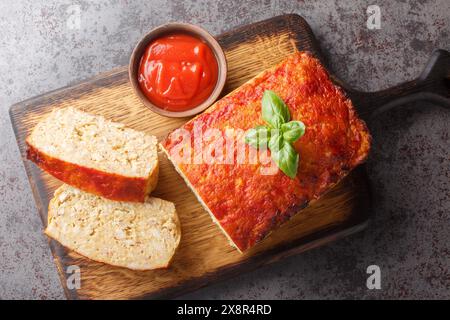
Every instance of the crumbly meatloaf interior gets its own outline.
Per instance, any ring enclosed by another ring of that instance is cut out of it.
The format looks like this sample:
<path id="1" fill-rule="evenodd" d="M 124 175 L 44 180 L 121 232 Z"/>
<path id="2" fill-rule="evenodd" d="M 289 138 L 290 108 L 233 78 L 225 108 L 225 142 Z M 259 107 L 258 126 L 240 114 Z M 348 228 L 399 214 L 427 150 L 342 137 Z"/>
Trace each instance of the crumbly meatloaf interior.
<path id="1" fill-rule="evenodd" d="M 131 177 L 147 177 L 157 165 L 157 139 L 153 136 L 126 127 L 122 124 L 113 122 L 102 117 L 89 114 L 70 107 L 52 111 L 46 119 L 38 123 L 27 141 L 33 147 L 46 154 L 64 161 L 110 173 Z"/>
<path id="2" fill-rule="evenodd" d="M 62 185 L 55 193 L 54 197 L 51 201 L 49 207 L 48 226 L 45 233 L 65 246 L 91 259 L 110 264 L 137 270 L 145 270 L 166 267 L 169 263 L 179 243 L 181 234 L 179 220 L 173 203 L 157 198 L 148 197 L 145 203 L 120 202 L 108 200 L 82 191 L 67 185 Z"/>

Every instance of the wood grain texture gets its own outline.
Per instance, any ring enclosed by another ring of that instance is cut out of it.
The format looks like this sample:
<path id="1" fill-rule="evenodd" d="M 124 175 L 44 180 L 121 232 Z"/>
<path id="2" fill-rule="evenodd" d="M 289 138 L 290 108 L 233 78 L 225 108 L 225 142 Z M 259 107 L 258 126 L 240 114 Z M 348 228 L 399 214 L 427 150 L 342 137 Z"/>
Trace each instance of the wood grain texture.
<path id="1" fill-rule="evenodd" d="M 49 241 L 67 297 L 71 299 L 117 299 L 170 297 L 260 266 L 323 244 L 362 229 L 368 218 L 370 203 L 370 195 L 364 168 L 359 167 L 323 197 L 295 216 L 258 245 L 242 255 L 230 246 L 226 238 L 204 210 L 165 156 L 160 152 L 161 167 L 159 183 L 154 195 L 175 203 L 181 222 L 183 232 L 180 246 L 169 269 L 139 272 L 94 262 L 66 249 L 53 240 Z M 40 119 L 53 108 L 71 106 L 121 122 L 132 128 L 156 135 L 160 141 L 171 131 L 185 123 L 188 119 L 166 118 L 153 113 L 145 108 L 134 94 L 129 83 L 126 67 L 122 67 L 78 85 L 58 90 L 13 106 L 10 111 L 11 117 L 21 153 L 42 221 L 46 226 L 48 201 L 61 182 L 43 172 L 25 159 L 25 138 Z M 308 50 L 321 59 L 318 47 L 309 27 L 303 19 L 296 15 L 284 15 L 226 33 L 217 37 L 226 54 L 229 68 L 227 83 L 223 94 L 228 93 L 263 70 L 279 62 L 288 54 L 296 50 Z M 81 269 L 81 290 L 68 290 L 66 283 L 66 270 L 69 265 L 78 265 Z"/>

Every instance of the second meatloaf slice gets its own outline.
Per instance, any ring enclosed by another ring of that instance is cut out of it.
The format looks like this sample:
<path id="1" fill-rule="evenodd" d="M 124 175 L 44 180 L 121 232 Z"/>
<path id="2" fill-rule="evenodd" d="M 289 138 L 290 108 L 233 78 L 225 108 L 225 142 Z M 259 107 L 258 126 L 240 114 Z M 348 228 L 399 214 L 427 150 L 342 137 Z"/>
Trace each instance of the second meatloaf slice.
<path id="1" fill-rule="evenodd" d="M 52 111 L 45 119 L 38 123 L 27 140 L 27 157 L 40 167 L 60 180 L 68 184 L 83 190 L 112 200 L 144 202 L 146 196 L 155 188 L 158 177 L 157 141 L 156 137 L 126 127 L 122 124 L 110 121 L 103 117 L 89 114 L 74 108 L 63 108 Z"/>
<path id="2" fill-rule="evenodd" d="M 173 203 L 153 197 L 147 197 L 144 203 L 118 201 L 113 201 L 84 192 L 64 184 L 56 190 L 53 199 L 49 202 L 48 217 L 48 223 L 45 233 L 58 241 L 66 247 L 96 261 L 136 270 L 149 270 L 159 268 L 166 268 L 170 262 L 180 241 L 181 233 L 180 223 Z"/>

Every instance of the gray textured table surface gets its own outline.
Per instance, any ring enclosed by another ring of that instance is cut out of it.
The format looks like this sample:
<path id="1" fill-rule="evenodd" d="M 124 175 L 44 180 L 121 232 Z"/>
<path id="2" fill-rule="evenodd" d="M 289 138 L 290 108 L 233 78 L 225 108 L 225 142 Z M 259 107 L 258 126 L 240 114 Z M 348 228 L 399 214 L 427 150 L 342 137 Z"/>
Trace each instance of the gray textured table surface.
<path id="1" fill-rule="evenodd" d="M 92 76 L 115 67 L 127 64 L 133 45 L 144 32 L 164 22 L 178 20 L 200 24 L 216 35 L 236 26 L 260 20 L 284 13 L 297 13 L 306 18 L 320 42 L 335 73 L 353 86 L 365 90 L 377 90 L 417 77 L 434 47 L 450 50 L 450 2 L 446 0 L 434 1 L 323 1 L 319 2 L 289 1 L 219 1 L 140 1 L 124 0 L 78 1 L 30 0 L 16 1 L 0 0 L 0 274 L 0 299 L 19 298 L 47 299 L 64 297 L 24 171 L 8 116 L 8 109 L 11 104 Z M 450 298 L 450 114 L 433 105 L 419 104 L 384 115 L 371 125 L 374 144 L 368 168 L 375 195 L 375 215 L 369 227 L 363 232 L 330 245 L 293 257 L 225 282 L 215 284 L 186 296 L 194 298 Z M 366 268 L 373 263 L 381 268 L 381 290 L 368 290 L 366 286 Z M 381 10 L 381 30 L 370 30 L 366 27 L 367 11 L 368 4 L 377 4 Z M 79 25 L 72 14 L 80 11 Z"/>

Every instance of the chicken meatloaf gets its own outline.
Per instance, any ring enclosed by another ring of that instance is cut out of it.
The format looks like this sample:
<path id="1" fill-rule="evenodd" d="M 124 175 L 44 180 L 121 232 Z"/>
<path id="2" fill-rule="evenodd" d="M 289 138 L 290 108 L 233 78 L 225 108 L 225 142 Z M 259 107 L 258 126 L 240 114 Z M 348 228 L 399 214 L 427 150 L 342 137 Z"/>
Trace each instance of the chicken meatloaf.
<path id="1" fill-rule="evenodd" d="M 310 201 L 317 199 L 368 157 L 371 138 L 365 123 L 359 119 L 351 102 L 340 88 L 332 82 L 326 70 L 316 58 L 305 52 L 298 52 L 289 56 L 279 64 L 263 72 L 217 102 L 206 111 L 170 134 L 161 145 L 179 172 L 215 221 L 239 251 L 247 250 L 292 216 L 307 206 Z M 261 112 L 261 100 L 265 90 L 272 90 L 284 100 L 290 112 L 291 120 L 301 120 L 306 126 L 306 133 L 293 144 L 300 157 L 296 178 L 291 179 L 277 168 L 271 174 L 263 170 L 267 165 L 259 161 L 242 161 L 243 157 L 249 159 L 251 147 L 245 144 L 243 131 L 265 124 Z M 231 134 L 236 136 L 231 148 L 224 142 Z M 216 148 L 218 141 L 224 150 L 218 157 Z M 214 134 L 205 137 L 210 129 L 217 129 Z M 220 156 L 228 160 L 220 161 Z"/>
<path id="2" fill-rule="evenodd" d="M 27 157 L 41 168 L 65 183 L 86 191 L 112 200 L 144 202 L 147 195 L 156 187 L 159 169 L 156 137 L 126 127 L 122 124 L 110 121 L 101 116 L 92 115 L 73 108 L 54 109 L 45 119 L 38 123 L 26 140 L 27 146 Z"/>
<path id="3" fill-rule="evenodd" d="M 112 201 L 63 184 L 60 188 L 55 191 L 54 198 L 50 201 L 48 213 L 48 224 L 45 233 L 58 241 L 66 247 L 94 260 L 105 263 L 135 270 L 147 270 L 167 267 L 171 260 L 180 241 L 181 234 L 180 223 L 173 203 L 158 198 L 148 197 L 144 203 Z"/>

